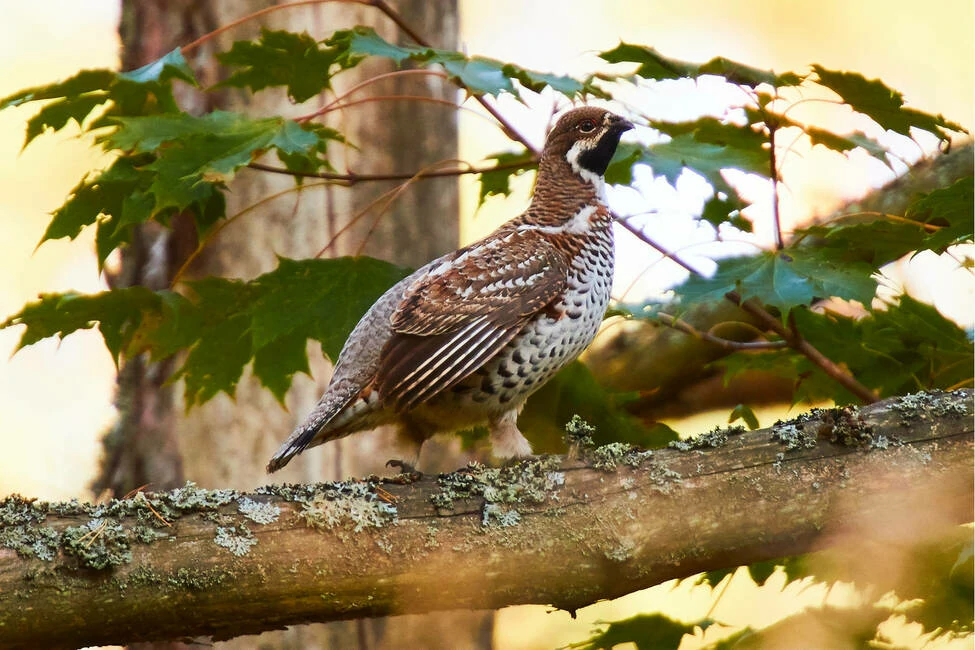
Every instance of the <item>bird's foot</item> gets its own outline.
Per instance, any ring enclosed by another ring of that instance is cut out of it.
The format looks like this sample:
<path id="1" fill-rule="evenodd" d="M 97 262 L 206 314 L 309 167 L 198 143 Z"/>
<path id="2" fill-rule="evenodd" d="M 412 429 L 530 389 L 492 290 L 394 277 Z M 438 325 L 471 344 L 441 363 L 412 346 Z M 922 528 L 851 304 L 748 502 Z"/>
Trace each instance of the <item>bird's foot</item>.
<path id="1" fill-rule="evenodd" d="M 413 465 L 405 461 L 398 459 L 391 459 L 386 462 L 386 467 L 394 468 L 398 468 L 401 474 L 413 476 L 422 477 L 422 473 L 417 470 Z"/>

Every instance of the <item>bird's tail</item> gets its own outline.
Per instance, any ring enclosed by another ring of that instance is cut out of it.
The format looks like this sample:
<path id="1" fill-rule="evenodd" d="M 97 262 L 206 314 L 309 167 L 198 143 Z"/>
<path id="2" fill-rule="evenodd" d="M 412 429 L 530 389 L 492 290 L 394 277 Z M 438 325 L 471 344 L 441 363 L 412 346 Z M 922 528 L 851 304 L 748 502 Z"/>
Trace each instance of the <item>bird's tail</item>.
<path id="1" fill-rule="evenodd" d="M 324 400 L 318 404 L 312 413 L 307 417 L 303 423 L 296 427 L 288 438 L 271 458 L 266 467 L 268 473 L 273 473 L 288 464 L 292 458 L 308 448 L 321 444 L 327 440 L 346 434 L 333 431 L 336 418 L 355 397 L 338 400 Z"/>
<path id="2" fill-rule="evenodd" d="M 275 453 L 267 464 L 266 469 L 268 473 L 272 473 L 282 468 L 289 463 L 292 458 L 300 453 L 309 446 L 321 428 L 311 427 L 304 426 L 296 428 L 288 439 Z"/>

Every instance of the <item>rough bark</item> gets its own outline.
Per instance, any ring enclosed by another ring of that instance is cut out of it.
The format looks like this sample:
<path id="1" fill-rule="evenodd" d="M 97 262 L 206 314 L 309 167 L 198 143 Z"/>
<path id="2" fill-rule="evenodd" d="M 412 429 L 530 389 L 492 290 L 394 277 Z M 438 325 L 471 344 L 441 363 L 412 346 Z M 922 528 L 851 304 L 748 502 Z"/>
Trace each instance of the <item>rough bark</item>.
<path id="1" fill-rule="evenodd" d="M 792 382 L 767 372 L 745 373 L 725 385 L 721 370 L 707 364 L 729 354 L 724 348 L 657 323 L 635 320 L 613 328 L 600 335 L 584 357 L 584 361 L 602 385 L 620 391 L 640 391 L 641 398 L 627 405 L 629 410 L 648 420 L 677 418 L 712 409 L 731 408 L 740 403 L 755 405 L 789 403 L 795 390 Z M 972 144 L 955 147 L 950 153 L 921 161 L 907 173 L 884 186 L 816 221 L 825 221 L 840 215 L 862 212 L 875 212 L 902 215 L 916 194 L 947 186 L 975 171 Z M 746 341 L 754 338 L 754 329 L 726 325 L 736 322 L 758 325 L 756 321 L 729 301 L 696 307 L 681 317 L 701 331 L 708 331 L 716 325 L 725 324 L 718 333 L 728 339 Z M 877 218 L 864 214 L 864 220 Z"/>
<path id="2" fill-rule="evenodd" d="M 460 609 L 484 609 L 524 603 L 545 603 L 569 610 L 699 572 L 823 549 L 857 530 L 884 522 L 882 538 L 891 546 L 924 539 L 972 519 L 972 390 L 893 398 L 864 408 L 817 411 L 766 430 L 725 435 L 713 432 L 673 449 L 643 452 L 617 444 L 594 449 L 581 442 L 579 458 L 545 457 L 500 470 L 477 467 L 448 475 L 299 486 L 275 486 L 253 494 L 185 489 L 99 505 L 39 504 L 13 498 L 0 506 L 0 639 L 6 648 L 64 647 L 198 636 L 233 637 L 296 623 Z"/>

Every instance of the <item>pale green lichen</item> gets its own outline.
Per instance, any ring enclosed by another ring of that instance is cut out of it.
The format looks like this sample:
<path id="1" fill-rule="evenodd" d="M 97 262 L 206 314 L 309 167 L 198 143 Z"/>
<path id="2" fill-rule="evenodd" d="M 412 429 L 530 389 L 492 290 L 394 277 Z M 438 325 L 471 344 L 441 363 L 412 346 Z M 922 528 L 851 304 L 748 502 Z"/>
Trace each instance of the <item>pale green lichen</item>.
<path id="1" fill-rule="evenodd" d="M 317 493 L 309 500 L 302 502 L 302 509 L 299 514 L 308 526 L 319 529 L 333 529 L 340 526 L 351 526 L 354 532 L 358 533 L 367 528 L 381 528 L 398 522 L 398 512 L 395 506 L 379 498 L 370 483 L 351 482 L 327 484 L 326 489 Z"/>
<path id="2" fill-rule="evenodd" d="M 549 500 L 558 501 L 560 490 L 565 483 L 565 476 L 561 469 L 561 460 L 557 457 L 541 457 L 498 468 L 487 467 L 475 462 L 471 463 L 462 471 L 439 475 L 438 480 L 438 491 L 431 496 L 431 501 L 439 511 L 451 511 L 457 501 L 483 499 L 482 514 L 482 525 L 487 526 L 501 525 L 508 526 L 517 524 L 522 516 L 514 508 L 521 504 L 539 504 Z M 500 510 L 493 508 L 497 504 L 504 504 L 509 507 Z"/>
<path id="3" fill-rule="evenodd" d="M 634 548 L 633 544 L 627 540 L 623 540 L 608 550 L 604 552 L 605 557 L 610 560 L 617 563 L 622 563 L 632 559 Z"/>
<path id="4" fill-rule="evenodd" d="M 674 485 L 679 485 L 683 477 L 677 472 L 657 461 L 651 461 L 646 470 L 649 479 L 653 489 L 661 493 L 667 494 L 671 492 Z"/>
<path id="5" fill-rule="evenodd" d="M 234 555 L 239 557 L 247 555 L 253 546 L 257 544 L 257 540 L 245 525 L 241 524 L 234 527 L 217 527 L 214 541 L 217 545 L 227 549 Z"/>
<path id="6" fill-rule="evenodd" d="M 778 421 L 771 427 L 771 439 L 785 444 L 786 449 L 790 451 L 807 448 L 814 448 L 817 444 L 817 437 L 815 433 L 807 430 L 805 425 L 810 419 L 807 415 L 804 420 L 803 416 L 787 422 L 782 421 Z"/>
<path id="7" fill-rule="evenodd" d="M 640 466 L 644 461 L 652 456 L 654 452 L 647 450 L 642 450 L 626 443 L 616 442 L 594 448 L 583 454 L 585 459 L 594 469 L 606 471 L 615 471 L 620 463 L 634 468 Z"/>
<path id="8" fill-rule="evenodd" d="M 653 455 L 652 451 L 640 449 L 627 443 L 615 442 L 597 447 L 593 439 L 596 429 L 587 423 L 579 415 L 574 415 L 565 426 L 565 434 L 564 439 L 570 450 L 570 456 L 578 457 L 595 469 L 610 472 L 616 470 L 620 464 L 635 468 L 638 467 Z"/>
<path id="9" fill-rule="evenodd" d="M 707 448 L 718 448 L 726 444 L 732 435 L 738 435 L 745 432 L 745 427 L 740 425 L 724 428 L 716 427 L 709 431 L 698 435 L 675 441 L 671 441 L 668 446 L 677 450 L 685 452 Z"/>
<path id="10" fill-rule="evenodd" d="M 497 526 L 502 528 L 516 526 L 521 520 L 521 515 L 516 509 L 506 509 L 494 503 L 486 503 L 482 511 L 482 526 L 485 527 Z"/>
<path id="11" fill-rule="evenodd" d="M 238 500 L 238 512 L 256 523 L 264 525 L 275 522 L 279 518 L 281 511 L 280 507 L 274 504 L 255 501 L 247 497 L 243 497 Z"/>
<path id="12" fill-rule="evenodd" d="M 61 537 L 61 543 L 65 553 L 76 558 L 82 566 L 99 570 L 130 562 L 132 558 L 129 533 L 123 526 L 110 519 L 92 519 L 86 525 L 66 528 Z"/>
<path id="13" fill-rule="evenodd" d="M 255 491 L 256 494 L 279 497 L 287 501 L 297 503 L 302 503 L 307 502 L 313 499 L 323 491 L 327 491 L 340 484 L 326 483 L 296 484 L 287 484 L 277 484 L 258 487 Z"/>
<path id="14" fill-rule="evenodd" d="M 912 419 L 926 419 L 929 413 L 936 417 L 965 416 L 969 414 L 967 399 L 971 397 L 972 391 L 965 388 L 951 392 L 933 391 L 926 393 L 921 392 L 903 396 L 892 405 L 892 409 L 902 415 L 902 424 L 909 425 Z M 966 401 L 957 401 L 958 396 L 965 398 Z"/>
<path id="15" fill-rule="evenodd" d="M 23 557 L 34 557 L 44 561 L 52 561 L 58 553 L 58 544 L 60 540 L 60 534 L 50 527 L 31 524 L 16 526 L 4 526 L 0 531 L 0 546 L 13 550 Z"/>
<path id="16" fill-rule="evenodd" d="M 825 426 L 829 426 L 829 438 L 832 443 L 852 447 L 872 446 L 873 441 L 872 428 L 863 418 L 858 408 L 854 406 L 831 409 L 820 414 Z"/>

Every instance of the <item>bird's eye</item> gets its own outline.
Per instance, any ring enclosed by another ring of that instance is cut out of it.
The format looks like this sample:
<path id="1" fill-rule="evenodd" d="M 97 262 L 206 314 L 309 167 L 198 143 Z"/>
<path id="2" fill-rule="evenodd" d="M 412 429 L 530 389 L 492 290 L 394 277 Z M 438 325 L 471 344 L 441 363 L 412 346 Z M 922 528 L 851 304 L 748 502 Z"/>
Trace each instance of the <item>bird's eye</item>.
<path id="1" fill-rule="evenodd" d="M 578 128 L 580 132 L 588 134 L 594 132 L 597 127 L 597 123 L 592 119 L 585 119 L 580 121 L 577 128 Z"/>

